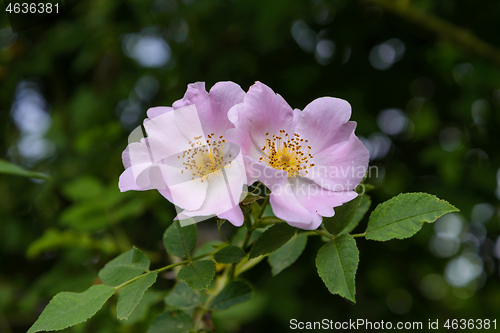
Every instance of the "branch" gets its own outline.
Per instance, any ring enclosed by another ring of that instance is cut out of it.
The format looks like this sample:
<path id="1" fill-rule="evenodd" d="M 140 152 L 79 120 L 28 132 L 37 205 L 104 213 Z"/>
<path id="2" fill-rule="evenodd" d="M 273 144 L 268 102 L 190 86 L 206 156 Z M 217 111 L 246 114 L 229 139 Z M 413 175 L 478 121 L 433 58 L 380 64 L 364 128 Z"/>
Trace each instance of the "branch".
<path id="1" fill-rule="evenodd" d="M 434 33 L 444 39 L 449 40 L 466 50 L 471 51 L 499 65 L 500 65 L 500 49 L 490 44 L 485 42 L 472 34 L 469 30 L 459 27 L 439 18 L 433 14 L 421 12 L 411 7 L 408 1 L 392 0 L 361 0 L 363 1 L 374 4 L 404 19 L 420 26 Z"/>

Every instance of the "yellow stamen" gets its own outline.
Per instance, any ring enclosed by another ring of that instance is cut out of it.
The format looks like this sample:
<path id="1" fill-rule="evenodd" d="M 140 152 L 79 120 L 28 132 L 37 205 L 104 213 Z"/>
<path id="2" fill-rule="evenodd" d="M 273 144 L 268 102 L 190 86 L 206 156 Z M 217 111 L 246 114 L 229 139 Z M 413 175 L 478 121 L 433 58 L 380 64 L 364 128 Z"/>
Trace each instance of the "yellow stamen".
<path id="1" fill-rule="evenodd" d="M 289 177 L 293 177 L 299 175 L 303 175 L 308 173 L 307 169 L 311 168 L 315 164 L 309 164 L 309 160 L 313 158 L 312 154 L 309 153 L 311 147 L 307 145 L 308 141 L 301 138 L 299 134 L 290 135 L 283 130 L 280 130 L 278 135 L 272 135 L 272 138 L 268 138 L 269 132 L 266 133 L 266 145 L 262 148 L 260 160 L 266 163 L 273 168 L 286 171 Z"/>

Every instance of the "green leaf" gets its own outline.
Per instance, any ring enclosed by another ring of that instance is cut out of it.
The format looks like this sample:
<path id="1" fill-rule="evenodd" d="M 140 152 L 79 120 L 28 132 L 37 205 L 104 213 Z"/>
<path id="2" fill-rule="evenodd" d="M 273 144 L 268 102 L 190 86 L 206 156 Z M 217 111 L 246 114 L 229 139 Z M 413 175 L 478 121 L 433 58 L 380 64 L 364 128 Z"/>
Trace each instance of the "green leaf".
<path id="1" fill-rule="evenodd" d="M 126 322 L 122 322 L 123 325 L 129 326 L 134 324 L 138 322 L 145 321 L 147 318 L 151 308 L 161 300 L 163 299 L 163 292 L 156 291 L 149 289 L 143 296 L 143 297 L 139 303 L 130 315 Z"/>
<path id="2" fill-rule="evenodd" d="M 82 293 L 75 293 L 65 292 L 57 294 L 49 303 L 33 326 L 29 329 L 28 333 L 47 331 L 55 331 L 64 329 L 86 321 L 93 316 L 116 291 L 114 287 L 103 285 L 95 285 Z"/>
<path id="3" fill-rule="evenodd" d="M 215 311 L 220 311 L 225 310 L 237 304 L 242 303 L 249 300 L 253 296 L 253 291 L 251 287 L 246 283 L 242 281 L 236 280 L 238 281 L 233 281 L 227 284 L 221 291 L 213 300 L 211 304 L 211 309 Z"/>
<path id="4" fill-rule="evenodd" d="M 371 205 L 371 201 L 370 196 L 364 194 L 360 204 L 353 218 L 349 224 L 340 234 L 348 234 L 352 232 L 357 226 L 369 209 Z"/>
<path id="5" fill-rule="evenodd" d="M 148 333 L 188 333 L 192 326 L 192 320 L 189 315 L 181 311 L 167 311 L 167 312 L 159 316 L 148 331 Z"/>
<path id="6" fill-rule="evenodd" d="M 196 224 L 192 224 L 182 227 L 180 225 L 179 221 L 174 221 L 170 227 L 166 230 L 163 237 L 163 241 L 166 249 L 169 254 L 180 257 L 185 256 L 189 256 L 195 247 L 197 240 L 197 229 Z"/>
<path id="7" fill-rule="evenodd" d="M 355 276 L 359 259 L 359 253 L 354 238 L 350 235 L 342 235 L 337 238 L 323 245 L 318 252 L 316 262 L 318 273 L 327 287 L 332 294 L 337 294 L 355 303 Z"/>
<path id="8" fill-rule="evenodd" d="M 245 253 L 240 247 L 234 246 L 231 245 L 223 248 L 218 251 L 218 252 L 214 254 L 214 258 L 216 262 L 225 264 L 229 264 L 237 262 L 242 259 L 245 255 Z"/>
<path id="9" fill-rule="evenodd" d="M 295 262 L 302 253 L 305 248 L 307 241 L 307 235 L 304 233 L 299 233 L 291 239 L 287 243 L 277 250 L 269 255 L 268 261 L 272 268 L 272 272 L 273 276 L 275 276 Z"/>
<path id="10" fill-rule="evenodd" d="M 255 223 L 258 221 L 261 211 L 261 207 L 255 200 L 251 205 L 251 212 L 254 223 Z"/>
<path id="11" fill-rule="evenodd" d="M 144 294 L 156 281 L 158 273 L 154 271 L 147 274 L 136 281 L 124 287 L 121 291 L 118 298 L 117 309 L 117 318 L 121 320 L 124 319 L 128 319 L 129 316 L 135 308 L 138 305 Z"/>
<path id="12" fill-rule="evenodd" d="M 326 229 L 333 235 L 337 235 L 347 227 L 353 218 L 362 200 L 363 194 L 358 194 L 358 196 L 350 201 L 343 204 L 343 205 L 334 208 L 335 215 L 331 217 L 323 217 L 323 223 Z"/>
<path id="13" fill-rule="evenodd" d="M 296 234 L 297 228 L 292 227 L 285 223 L 281 223 L 274 225 L 265 231 L 257 240 L 253 246 L 251 250 L 249 258 L 251 259 L 263 255 L 270 253 L 278 249 L 285 244 Z"/>
<path id="14" fill-rule="evenodd" d="M 381 241 L 385 241 L 396 238 L 401 239 L 410 237 L 420 230 L 424 222 L 432 223 L 440 217 L 444 215 L 459 210 L 446 201 L 438 198 L 436 196 L 424 193 L 405 193 L 397 196 L 377 206 L 375 210 L 371 213 L 366 231 L 366 239 Z"/>
<path id="15" fill-rule="evenodd" d="M 185 266 L 179 271 L 178 275 L 178 279 L 183 280 L 193 289 L 198 290 L 207 289 L 214 277 L 216 272 L 216 266 L 214 261 L 208 260 L 202 260 L 200 261 L 195 261 L 190 264 Z"/>
<path id="16" fill-rule="evenodd" d="M 148 271 L 150 263 L 149 259 L 141 251 L 134 247 L 132 249 L 120 255 L 111 261 L 107 263 L 99 273 L 99 277 L 104 284 L 113 286 L 117 286 Z"/>
<path id="17" fill-rule="evenodd" d="M 32 178 L 47 180 L 49 179 L 49 176 L 45 174 L 37 172 L 33 172 L 25 169 L 16 165 L 12 164 L 6 160 L 0 159 L 0 174 L 7 174 L 11 175 L 22 176 Z"/>
<path id="18" fill-rule="evenodd" d="M 185 282 L 179 281 L 172 290 L 166 298 L 165 296 L 165 302 L 170 306 L 180 309 L 185 309 L 185 310 L 193 308 L 200 304 L 201 300 L 199 293 L 190 288 Z"/>

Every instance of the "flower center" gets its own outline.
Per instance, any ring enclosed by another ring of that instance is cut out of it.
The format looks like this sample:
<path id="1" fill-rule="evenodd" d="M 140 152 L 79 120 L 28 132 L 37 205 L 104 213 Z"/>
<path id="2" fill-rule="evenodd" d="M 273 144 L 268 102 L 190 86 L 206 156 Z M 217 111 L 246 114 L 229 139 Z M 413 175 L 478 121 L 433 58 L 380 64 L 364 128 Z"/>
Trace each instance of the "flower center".
<path id="1" fill-rule="evenodd" d="M 194 137 L 194 141 L 190 141 L 189 143 L 192 148 L 183 152 L 182 155 L 177 156 L 181 161 L 184 168 L 180 171 L 183 173 L 185 169 L 191 172 L 193 181 L 199 179 L 203 182 L 204 180 L 208 180 L 212 174 L 217 172 L 226 166 L 231 164 L 231 161 L 226 161 L 224 154 L 227 147 L 222 135 L 217 139 L 213 133 L 207 136 L 208 138 L 205 143 L 201 141 L 202 136 Z M 231 158 L 231 154 L 229 154 L 229 159 Z"/>
<path id="2" fill-rule="evenodd" d="M 311 147 L 307 145 L 308 141 L 303 139 L 297 134 L 290 135 L 283 130 L 280 130 L 279 135 L 273 135 L 269 138 L 269 132 L 266 133 L 266 144 L 262 149 L 262 157 L 260 157 L 260 161 L 266 162 L 267 164 L 276 169 L 285 170 L 290 178 L 301 174 L 300 170 L 305 170 L 305 174 L 309 173 L 306 169 L 313 167 L 315 164 L 309 164 L 309 160 L 314 157 L 309 152 Z"/>

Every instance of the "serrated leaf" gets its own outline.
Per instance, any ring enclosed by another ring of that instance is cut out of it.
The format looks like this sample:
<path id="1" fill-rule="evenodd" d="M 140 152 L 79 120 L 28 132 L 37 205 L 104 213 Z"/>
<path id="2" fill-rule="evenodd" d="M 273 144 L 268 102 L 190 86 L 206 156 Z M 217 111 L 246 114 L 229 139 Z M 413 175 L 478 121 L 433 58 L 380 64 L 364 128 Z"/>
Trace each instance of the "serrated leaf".
<path id="1" fill-rule="evenodd" d="M 149 258 L 134 246 L 132 249 L 120 255 L 106 264 L 103 269 L 99 272 L 99 277 L 104 284 L 113 286 L 117 286 L 148 271 L 150 263 Z"/>
<path id="2" fill-rule="evenodd" d="M 188 333 L 192 327 L 192 320 L 189 315 L 181 311 L 168 311 L 161 315 L 155 320 L 153 324 L 148 331 L 148 333 Z"/>
<path id="3" fill-rule="evenodd" d="M 45 174 L 37 172 L 30 171 L 23 168 L 19 166 L 13 164 L 5 160 L 0 159 L 0 174 L 6 174 L 40 179 L 47 180 L 49 179 L 49 176 Z"/>
<path id="4" fill-rule="evenodd" d="M 64 329 L 86 321 L 93 316 L 116 291 L 114 287 L 103 285 L 95 285 L 82 293 L 75 293 L 65 292 L 57 294 L 49 303 L 33 326 L 29 329 L 28 333 L 47 331 L 55 331 Z"/>
<path id="5" fill-rule="evenodd" d="M 232 246 L 230 246 L 224 247 L 214 254 L 214 258 L 216 262 L 225 264 L 229 264 L 234 263 L 239 261 L 245 256 L 245 252 L 239 247 L 230 245 Z"/>
<path id="6" fill-rule="evenodd" d="M 184 256 L 188 256 L 193 250 L 196 245 L 197 239 L 197 229 L 196 224 L 192 224 L 182 227 L 180 225 L 179 221 L 174 221 L 168 229 L 164 232 L 163 241 L 166 249 L 169 254 L 180 257 Z"/>
<path id="7" fill-rule="evenodd" d="M 121 290 L 118 298 L 117 309 L 117 317 L 119 320 L 128 319 L 129 316 L 138 304 L 144 295 L 144 294 L 156 281 L 158 273 L 154 271 L 147 274 L 136 281 L 126 286 Z"/>
<path id="8" fill-rule="evenodd" d="M 149 289 L 143 296 L 143 297 L 139 303 L 130 315 L 126 322 L 122 322 L 122 324 L 128 326 L 133 325 L 138 322 L 144 321 L 147 318 L 151 308 L 152 307 L 161 300 L 163 299 L 163 292 L 156 291 Z"/>
<path id="9" fill-rule="evenodd" d="M 198 290 L 207 289 L 214 277 L 216 272 L 216 266 L 214 261 L 208 260 L 199 260 L 185 266 L 179 271 L 178 275 L 178 279 L 183 280 L 193 289 Z"/>
<path id="10" fill-rule="evenodd" d="M 328 289 L 333 294 L 337 294 L 355 303 L 355 276 L 359 259 L 359 253 L 354 238 L 350 235 L 342 235 L 322 246 L 318 252 L 316 260 L 316 264 L 319 276 L 320 276 Z"/>
<path id="11" fill-rule="evenodd" d="M 361 202 L 353 218 L 349 224 L 340 234 L 348 234 L 352 232 L 357 226 L 369 209 L 371 205 L 371 201 L 370 196 L 364 194 Z"/>
<path id="12" fill-rule="evenodd" d="M 195 291 L 191 288 L 183 281 L 179 281 L 172 290 L 166 298 L 165 296 L 165 302 L 170 306 L 180 309 L 185 309 L 185 310 L 193 308 L 200 304 L 201 300 L 199 293 Z"/>
<path id="13" fill-rule="evenodd" d="M 385 241 L 396 238 L 401 239 L 410 237 L 420 230 L 424 222 L 432 223 L 440 217 L 446 214 L 459 210 L 447 202 L 427 193 L 405 193 L 397 196 L 385 202 L 378 205 L 375 210 L 371 213 L 366 231 L 366 239 L 381 241 Z"/>
<path id="14" fill-rule="evenodd" d="M 220 311 L 225 310 L 237 304 L 242 303 L 249 300 L 252 296 L 253 292 L 252 288 L 246 283 L 242 281 L 233 281 L 227 284 L 221 291 L 213 300 L 210 306 L 212 310 L 216 311 Z"/>
<path id="15" fill-rule="evenodd" d="M 358 193 L 358 196 L 350 201 L 343 204 L 343 205 L 334 208 L 335 215 L 331 217 L 323 217 L 323 223 L 326 229 L 333 235 L 337 235 L 346 228 L 354 217 L 357 210 L 362 200 L 363 195 Z"/>
<path id="16" fill-rule="evenodd" d="M 285 269 L 294 263 L 299 257 L 302 253 L 305 248 L 307 241 L 307 235 L 304 233 L 299 233 L 291 239 L 284 245 L 280 248 L 269 255 L 268 260 L 269 263 L 272 268 L 272 272 L 273 276 L 278 274 Z"/>
<path id="17" fill-rule="evenodd" d="M 268 229 L 260 236 L 252 247 L 249 258 L 251 259 L 263 255 L 270 253 L 278 249 L 285 244 L 296 234 L 297 228 L 292 227 L 285 223 L 280 223 L 274 225 Z"/>

